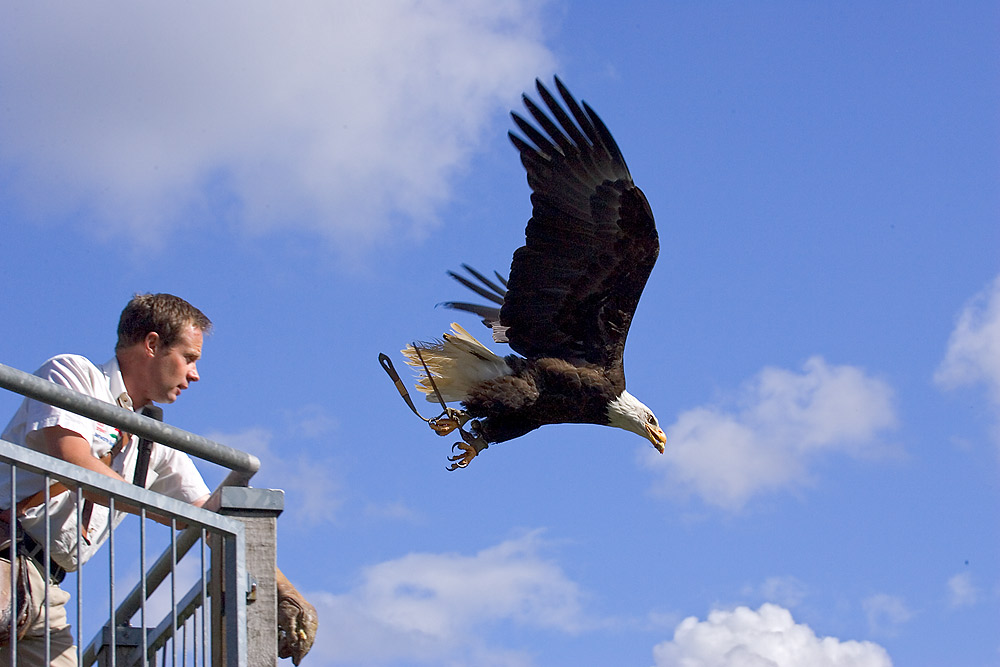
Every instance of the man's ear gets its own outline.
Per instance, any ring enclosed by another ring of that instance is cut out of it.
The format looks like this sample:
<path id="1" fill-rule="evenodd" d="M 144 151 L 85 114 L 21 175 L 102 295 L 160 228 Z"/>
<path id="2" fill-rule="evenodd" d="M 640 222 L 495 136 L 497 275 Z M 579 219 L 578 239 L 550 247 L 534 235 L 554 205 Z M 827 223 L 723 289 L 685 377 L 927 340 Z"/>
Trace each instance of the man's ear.
<path id="1" fill-rule="evenodd" d="M 148 356 L 153 357 L 162 346 L 162 342 L 157 332 L 148 332 L 143 342 L 144 346 L 144 351 Z"/>

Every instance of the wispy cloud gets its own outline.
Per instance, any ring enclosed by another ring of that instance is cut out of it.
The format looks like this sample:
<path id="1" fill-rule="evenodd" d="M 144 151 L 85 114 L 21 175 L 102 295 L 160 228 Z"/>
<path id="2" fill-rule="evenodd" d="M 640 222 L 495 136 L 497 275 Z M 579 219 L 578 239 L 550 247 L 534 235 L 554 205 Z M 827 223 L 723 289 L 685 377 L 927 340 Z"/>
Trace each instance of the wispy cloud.
<path id="1" fill-rule="evenodd" d="M 881 593 L 870 596 L 863 601 L 862 605 L 866 615 L 870 631 L 876 635 L 893 637 L 898 634 L 902 626 L 913 618 L 914 612 L 910 609 L 902 598 L 892 595 Z"/>
<path id="2" fill-rule="evenodd" d="M 756 610 L 741 606 L 733 610 L 711 611 L 705 621 L 690 616 L 678 625 L 671 640 L 658 644 L 654 649 L 654 667 L 679 667 L 689 665 L 770 665 L 776 667 L 890 667 L 892 663 L 887 652 L 880 645 L 866 641 L 844 641 L 831 637 L 818 637 L 808 625 L 796 623 L 788 610 L 773 604 L 765 604 Z"/>
<path id="3" fill-rule="evenodd" d="M 365 568 L 353 590 L 340 594 L 309 592 L 309 598 L 317 607 L 324 628 L 313 651 L 325 664 L 382 664 L 406 660 L 407 664 L 427 664 L 528 665 L 531 661 L 521 652 L 491 643 L 490 636 L 496 629 L 514 625 L 563 633 L 575 633 L 588 625 L 582 602 L 584 595 L 576 583 L 570 580 L 558 564 L 544 556 L 545 543 L 540 532 L 534 531 L 469 555 L 454 553 L 413 553 Z"/>
<path id="4" fill-rule="evenodd" d="M 963 572 L 955 575 L 948 579 L 947 584 L 949 606 L 953 608 L 972 607 L 979 601 L 979 590 L 973 580 L 971 573 L 967 572 Z"/>
<path id="5" fill-rule="evenodd" d="M 777 368 L 766 368 L 743 387 L 729 406 L 711 405 L 687 410 L 667 429 L 668 441 L 665 456 L 643 453 L 643 462 L 662 476 L 656 488 L 660 493 L 694 492 L 707 503 L 732 510 L 740 509 L 753 495 L 801 485 L 810 481 L 810 465 L 823 454 L 837 453 L 859 456 L 877 453 L 884 447 L 877 439 L 881 432 L 896 425 L 892 390 L 885 382 L 854 366 L 829 364 L 819 356 L 809 359 L 799 373 Z"/>
<path id="6" fill-rule="evenodd" d="M 97 2 L 53 10 L 37 4 L 10 5 L 0 30 L 0 88 L 5 91 L 0 113 L 0 164 L 4 187 L 43 216 L 80 212 L 93 228 L 151 239 L 195 221 L 217 221 L 230 233 L 297 229 L 362 243 L 381 237 L 390 229 L 414 234 L 433 221 L 436 208 L 450 196 L 450 175 L 471 156 L 486 123 L 511 102 L 528 81 L 551 70 L 554 58 L 542 44 L 540 3 L 508 0 L 355 3 L 350 6 L 310 0 L 293 5 L 234 2 L 201 3 Z"/>
<path id="7" fill-rule="evenodd" d="M 293 507 L 295 511 L 285 514 L 294 518 L 297 523 L 319 524 L 334 522 L 344 502 L 345 492 L 336 472 L 337 467 L 333 461 L 326 459 L 312 451 L 304 451 L 296 456 L 287 452 L 276 452 L 272 444 L 276 436 L 269 428 L 251 427 L 238 432 L 229 433 L 211 432 L 206 434 L 207 438 L 253 454 L 261 460 L 261 469 L 254 479 L 254 484 L 261 487 L 285 489 L 287 496 L 286 507 Z"/>
<path id="8" fill-rule="evenodd" d="M 754 586 L 745 586 L 742 591 L 743 595 L 764 600 L 775 603 L 787 608 L 795 608 L 808 596 L 808 587 L 799 579 L 791 575 L 767 577 L 761 584 Z"/>
<path id="9" fill-rule="evenodd" d="M 939 386 L 949 389 L 982 383 L 986 385 L 995 406 L 1000 409 L 1000 275 L 968 302 L 961 311 L 954 329 L 950 335 L 944 359 L 937 370 L 934 377 Z"/>
<path id="10" fill-rule="evenodd" d="M 262 426 L 258 425 L 232 432 L 208 432 L 206 438 L 253 454 L 261 460 L 261 468 L 252 481 L 253 486 L 283 489 L 286 495 L 285 512 L 282 517 L 299 528 L 308 528 L 337 522 L 346 511 L 360 512 L 373 520 L 412 523 L 418 523 L 426 519 L 421 512 L 403 501 L 381 498 L 365 499 L 361 491 L 350 486 L 343 477 L 344 462 L 330 453 L 331 436 L 342 429 L 340 421 L 331 415 L 327 409 L 317 404 L 307 404 L 284 411 L 278 423 Z M 347 503 L 356 503 L 351 510 L 344 510 Z"/>

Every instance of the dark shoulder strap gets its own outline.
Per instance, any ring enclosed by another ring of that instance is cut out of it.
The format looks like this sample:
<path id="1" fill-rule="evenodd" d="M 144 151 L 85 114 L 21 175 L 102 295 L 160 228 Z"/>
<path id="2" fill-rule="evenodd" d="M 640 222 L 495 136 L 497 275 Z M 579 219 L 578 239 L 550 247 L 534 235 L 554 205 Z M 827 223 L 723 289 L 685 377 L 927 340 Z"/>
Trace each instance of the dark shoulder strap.
<path id="1" fill-rule="evenodd" d="M 133 482 L 137 486 L 145 487 L 152 446 L 153 442 L 146 438 L 140 438 L 138 446 L 138 450 L 137 459 Z M 142 408 L 141 413 L 145 416 L 149 417 L 158 421 L 163 421 L 163 412 L 161 408 L 152 403 Z"/>

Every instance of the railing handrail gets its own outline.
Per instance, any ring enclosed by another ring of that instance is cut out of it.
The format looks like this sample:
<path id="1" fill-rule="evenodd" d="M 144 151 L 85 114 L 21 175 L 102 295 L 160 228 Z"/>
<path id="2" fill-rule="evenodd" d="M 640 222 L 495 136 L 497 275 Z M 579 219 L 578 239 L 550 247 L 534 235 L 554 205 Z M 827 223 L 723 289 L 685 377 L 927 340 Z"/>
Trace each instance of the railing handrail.
<path id="1" fill-rule="evenodd" d="M 0 363 L 0 387 L 118 428 L 227 468 L 234 472 L 226 481 L 230 484 L 237 483 L 237 478 L 245 485 L 260 468 L 260 460 L 252 454 L 232 448 L 134 412 L 80 393 L 12 367 Z"/>
<path id="2" fill-rule="evenodd" d="M 196 506 L 81 467 L 58 458 L 0 439 L 0 463 L 12 463 L 20 470 L 26 470 L 80 486 L 86 489 L 114 495 L 117 500 L 126 500 L 128 505 L 145 508 L 148 512 L 165 513 L 176 516 L 179 522 L 188 523 L 189 527 L 198 526 L 233 534 L 242 534 L 244 530 L 243 524 L 233 519 Z"/>

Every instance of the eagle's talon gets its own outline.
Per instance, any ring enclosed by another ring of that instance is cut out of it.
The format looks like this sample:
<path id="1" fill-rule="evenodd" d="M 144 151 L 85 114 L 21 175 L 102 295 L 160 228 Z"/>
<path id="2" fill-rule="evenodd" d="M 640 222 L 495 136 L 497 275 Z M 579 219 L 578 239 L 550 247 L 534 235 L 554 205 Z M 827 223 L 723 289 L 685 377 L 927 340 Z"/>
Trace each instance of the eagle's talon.
<path id="1" fill-rule="evenodd" d="M 465 431 L 459 430 L 465 442 L 457 442 L 453 444 L 452 449 L 453 454 L 457 448 L 463 453 L 448 458 L 452 463 L 448 470 L 454 470 L 467 467 L 476 456 L 483 450 L 489 447 L 485 439 L 478 435 L 474 436 Z"/>
<path id="2" fill-rule="evenodd" d="M 464 442 L 456 442 L 452 447 L 452 453 L 458 448 L 463 453 L 448 457 L 448 460 L 453 464 L 447 468 L 451 471 L 467 467 L 480 451 L 475 447 Z"/>

